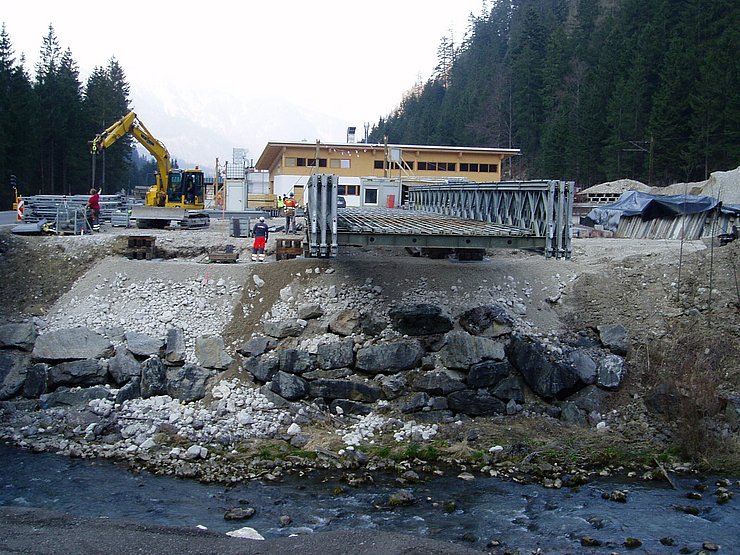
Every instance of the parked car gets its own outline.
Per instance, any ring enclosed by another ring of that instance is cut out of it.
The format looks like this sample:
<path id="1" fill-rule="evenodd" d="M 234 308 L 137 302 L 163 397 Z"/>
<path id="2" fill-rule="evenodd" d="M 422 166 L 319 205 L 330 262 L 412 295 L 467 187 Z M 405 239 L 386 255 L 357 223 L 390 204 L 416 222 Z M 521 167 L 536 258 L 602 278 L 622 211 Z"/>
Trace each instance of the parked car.
<path id="1" fill-rule="evenodd" d="M 338 196 L 337 199 L 337 208 L 346 208 L 346 199 L 342 196 Z"/>

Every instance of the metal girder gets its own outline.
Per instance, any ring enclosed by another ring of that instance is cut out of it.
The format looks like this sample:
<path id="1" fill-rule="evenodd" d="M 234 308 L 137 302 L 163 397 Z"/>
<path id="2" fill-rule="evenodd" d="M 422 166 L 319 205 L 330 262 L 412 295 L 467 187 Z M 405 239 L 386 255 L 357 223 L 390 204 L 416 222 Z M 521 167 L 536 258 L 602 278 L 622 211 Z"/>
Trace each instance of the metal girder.
<path id="1" fill-rule="evenodd" d="M 514 248 L 537 248 L 543 246 L 542 238 L 518 236 L 486 236 L 468 237 L 445 235 L 422 235 L 393 233 L 386 234 L 358 232 L 340 232 L 338 234 L 338 243 L 343 246 L 384 246 L 471 249 L 480 249 L 509 247 Z"/>

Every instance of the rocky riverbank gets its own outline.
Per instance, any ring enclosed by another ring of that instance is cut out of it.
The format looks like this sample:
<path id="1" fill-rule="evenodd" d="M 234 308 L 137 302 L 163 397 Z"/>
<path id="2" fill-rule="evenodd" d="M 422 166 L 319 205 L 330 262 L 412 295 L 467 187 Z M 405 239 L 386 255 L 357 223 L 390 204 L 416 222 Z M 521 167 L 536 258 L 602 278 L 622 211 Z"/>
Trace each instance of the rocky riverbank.
<path id="1" fill-rule="evenodd" d="M 331 263 L 302 260 L 226 266 L 200 264 L 209 244 L 223 243 L 223 237 L 189 234 L 181 258 L 176 255 L 181 236 L 166 234 L 171 252 L 158 260 L 140 261 L 108 256 L 96 264 L 65 291 L 53 307 L 34 317 L 15 314 L 16 321 L 0 327 L 0 354 L 3 358 L 0 436 L 30 449 L 57 451 L 71 456 L 116 458 L 161 473 L 210 481 L 229 482 L 321 468 L 346 468 L 348 482 L 361 483 L 376 469 L 396 471 L 403 482 L 453 472 L 462 476 L 502 476 L 559 488 L 617 471 L 657 480 L 702 467 L 679 451 L 670 408 L 685 394 L 675 380 L 645 380 L 644 338 L 664 341 L 668 333 L 653 320 L 598 318 L 608 296 L 622 294 L 627 283 L 615 284 L 606 276 L 603 290 L 591 300 L 598 306 L 580 325 L 572 319 L 582 282 L 591 285 L 604 267 L 614 271 L 615 255 L 571 261 L 545 261 L 535 254 L 514 253 L 473 264 L 413 259 L 382 251 L 354 251 Z M 726 376 L 713 389 L 717 407 L 702 422 L 725 447 L 703 455 L 704 466 L 735 471 L 739 404 L 729 357 L 716 370 Z M 664 294 L 672 289 L 671 256 L 658 249 L 640 276 L 651 296 L 634 304 L 671 304 L 677 319 L 701 323 L 704 306 L 684 308 Z M 56 246 L 69 257 L 85 256 L 78 241 Z M 731 314 L 732 290 L 716 279 L 715 303 L 724 294 Z M 26 249 L 47 238 L 23 238 Z M 728 328 L 727 339 L 736 338 L 737 329 Z M 101 249 L 113 243 L 96 237 Z M 633 262 L 621 252 L 622 267 Z"/>

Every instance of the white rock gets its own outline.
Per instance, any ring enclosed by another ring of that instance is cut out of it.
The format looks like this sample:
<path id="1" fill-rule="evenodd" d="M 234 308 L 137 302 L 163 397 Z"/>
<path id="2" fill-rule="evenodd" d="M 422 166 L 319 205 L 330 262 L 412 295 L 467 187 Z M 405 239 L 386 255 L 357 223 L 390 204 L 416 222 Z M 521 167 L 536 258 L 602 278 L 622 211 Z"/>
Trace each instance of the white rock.
<path id="1" fill-rule="evenodd" d="M 256 274 L 254 275 L 253 276 L 253 280 L 255 284 L 258 288 L 261 288 L 266 283 Z"/>
<path id="2" fill-rule="evenodd" d="M 245 539 L 260 540 L 264 540 L 263 536 L 253 528 L 249 527 L 244 527 L 239 529 L 228 532 L 226 532 L 226 535 L 239 538 Z"/>
<path id="3" fill-rule="evenodd" d="M 301 433 L 301 428 L 297 423 L 293 423 L 288 427 L 287 431 L 287 435 L 296 435 Z"/>

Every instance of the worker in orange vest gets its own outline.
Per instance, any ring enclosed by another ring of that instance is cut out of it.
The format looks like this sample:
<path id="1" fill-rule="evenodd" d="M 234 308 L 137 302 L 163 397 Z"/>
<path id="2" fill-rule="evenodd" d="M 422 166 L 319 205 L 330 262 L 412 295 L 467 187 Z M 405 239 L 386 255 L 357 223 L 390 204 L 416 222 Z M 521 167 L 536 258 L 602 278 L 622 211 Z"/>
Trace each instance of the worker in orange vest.
<path id="1" fill-rule="evenodd" d="M 286 199 L 284 204 L 286 220 L 285 232 L 288 233 L 296 234 L 296 227 L 295 218 L 297 203 L 294 197 L 294 193 L 291 192 L 288 198 Z"/>

